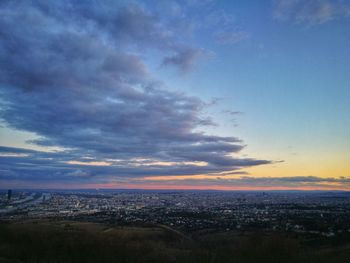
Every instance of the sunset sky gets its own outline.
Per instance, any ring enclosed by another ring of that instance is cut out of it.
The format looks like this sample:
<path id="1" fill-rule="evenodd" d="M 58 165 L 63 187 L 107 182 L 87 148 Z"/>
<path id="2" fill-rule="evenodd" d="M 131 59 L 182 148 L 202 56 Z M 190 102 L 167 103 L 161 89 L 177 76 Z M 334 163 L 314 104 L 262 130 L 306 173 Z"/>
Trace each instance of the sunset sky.
<path id="1" fill-rule="evenodd" d="M 0 1 L 0 188 L 125 188 L 170 189 L 275 190 L 293 189 L 316 190 L 350 190 L 350 0 L 278 0 L 214 1 L 208 0 L 164 1 Z"/>

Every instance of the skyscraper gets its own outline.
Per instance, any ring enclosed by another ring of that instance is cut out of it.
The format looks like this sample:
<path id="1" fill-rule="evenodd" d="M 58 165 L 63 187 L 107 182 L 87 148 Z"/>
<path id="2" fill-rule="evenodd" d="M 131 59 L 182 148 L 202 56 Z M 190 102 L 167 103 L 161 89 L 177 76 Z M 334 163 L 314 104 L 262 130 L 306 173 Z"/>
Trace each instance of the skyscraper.
<path id="1" fill-rule="evenodd" d="M 10 188 L 8 191 L 7 198 L 9 202 L 10 200 L 12 195 L 12 191 Z"/>

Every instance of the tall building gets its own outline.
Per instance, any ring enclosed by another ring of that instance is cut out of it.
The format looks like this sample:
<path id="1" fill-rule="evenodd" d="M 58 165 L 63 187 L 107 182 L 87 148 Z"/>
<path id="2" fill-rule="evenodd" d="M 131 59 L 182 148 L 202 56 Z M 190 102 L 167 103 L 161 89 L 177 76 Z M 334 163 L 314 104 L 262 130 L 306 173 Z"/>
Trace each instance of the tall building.
<path id="1" fill-rule="evenodd" d="M 12 195 L 12 191 L 10 188 L 8 191 L 7 198 L 9 202 L 10 200 Z"/>

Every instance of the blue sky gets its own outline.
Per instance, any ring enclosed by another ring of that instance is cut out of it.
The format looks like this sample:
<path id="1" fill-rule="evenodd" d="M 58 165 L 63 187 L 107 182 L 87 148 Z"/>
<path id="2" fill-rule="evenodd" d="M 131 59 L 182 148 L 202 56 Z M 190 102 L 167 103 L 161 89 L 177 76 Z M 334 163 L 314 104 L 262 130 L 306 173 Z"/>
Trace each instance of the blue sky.
<path id="1" fill-rule="evenodd" d="M 2 3 L 0 25 L 0 82 L 2 127 L 0 131 L 0 183 L 6 187 L 64 187 L 67 183 L 75 187 L 112 187 L 250 189 L 348 189 L 349 185 L 350 109 L 350 54 L 348 46 L 350 42 L 350 1 L 306 0 L 288 0 L 252 1 L 104 1 L 98 3 L 91 1 L 36 2 L 6 1 Z"/>

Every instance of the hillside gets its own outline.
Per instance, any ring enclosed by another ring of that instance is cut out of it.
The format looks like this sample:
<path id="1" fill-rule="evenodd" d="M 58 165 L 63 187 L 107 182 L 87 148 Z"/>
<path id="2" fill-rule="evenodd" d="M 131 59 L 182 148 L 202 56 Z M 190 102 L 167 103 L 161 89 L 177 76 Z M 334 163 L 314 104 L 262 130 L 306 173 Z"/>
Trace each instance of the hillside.
<path id="1" fill-rule="evenodd" d="M 315 240 L 304 237 L 289 236 L 285 234 L 224 232 L 220 233 L 207 231 L 195 233 L 191 237 L 170 228 L 162 226 L 115 226 L 82 222 L 54 221 L 27 221 L 19 223 L 0 223 L 0 262 L 85 262 L 170 262 L 258 262 L 308 262 L 346 262 L 350 257 L 350 251 L 345 242 L 339 243 L 329 240 Z"/>

